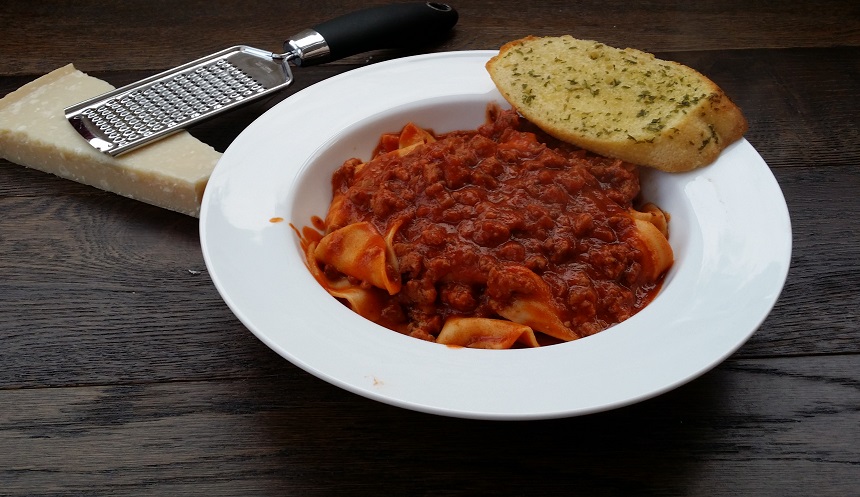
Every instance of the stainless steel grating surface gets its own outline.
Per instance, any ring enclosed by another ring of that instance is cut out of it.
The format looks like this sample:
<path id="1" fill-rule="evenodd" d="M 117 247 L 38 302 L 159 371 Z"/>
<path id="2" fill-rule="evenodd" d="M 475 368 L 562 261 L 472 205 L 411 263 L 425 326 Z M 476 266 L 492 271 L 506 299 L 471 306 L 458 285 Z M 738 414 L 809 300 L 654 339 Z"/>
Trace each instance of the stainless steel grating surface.
<path id="1" fill-rule="evenodd" d="M 101 106 L 84 110 L 81 114 L 90 120 L 110 140 L 118 146 L 124 146 L 168 128 L 178 127 L 184 123 L 207 113 L 241 101 L 266 90 L 263 85 L 226 60 L 221 59 L 185 73 L 181 73 L 170 79 L 153 83 L 107 101 Z"/>

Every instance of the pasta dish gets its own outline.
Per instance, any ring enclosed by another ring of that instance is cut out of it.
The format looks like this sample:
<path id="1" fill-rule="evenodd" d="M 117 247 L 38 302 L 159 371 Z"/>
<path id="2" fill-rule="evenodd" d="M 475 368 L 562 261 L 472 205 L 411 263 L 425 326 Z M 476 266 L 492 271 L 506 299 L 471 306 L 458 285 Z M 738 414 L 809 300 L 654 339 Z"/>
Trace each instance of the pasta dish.
<path id="1" fill-rule="evenodd" d="M 513 111 L 490 106 L 486 123 L 477 129 L 438 134 L 410 123 L 399 132 L 382 135 L 371 160 L 348 159 L 332 176 L 332 203 L 324 219 L 316 218 L 299 232 L 309 271 L 324 288 L 358 314 L 389 329 L 418 338 L 453 346 L 500 349 L 549 345 L 593 335 L 632 316 L 653 300 L 674 257 L 668 241 L 668 216 L 657 207 L 640 201 L 638 166 L 591 154 L 550 137 Z"/>

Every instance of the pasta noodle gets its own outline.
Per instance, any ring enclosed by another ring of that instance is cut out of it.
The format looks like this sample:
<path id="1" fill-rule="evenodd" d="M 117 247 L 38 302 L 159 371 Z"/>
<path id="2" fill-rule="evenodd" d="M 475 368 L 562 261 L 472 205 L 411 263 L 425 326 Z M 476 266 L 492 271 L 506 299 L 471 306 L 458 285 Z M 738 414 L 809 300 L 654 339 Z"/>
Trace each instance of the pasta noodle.
<path id="1" fill-rule="evenodd" d="M 573 340 L 591 335 L 628 318 L 653 300 L 674 257 L 668 241 L 668 216 L 652 203 L 633 208 L 639 194 L 638 167 L 589 153 L 548 137 L 514 112 L 489 107 L 487 123 L 477 129 L 437 135 L 410 122 L 398 133 L 383 134 L 371 161 L 347 160 L 332 177 L 333 198 L 327 216 L 299 232 L 309 269 L 320 285 L 359 314 L 394 331 L 452 346 L 491 348 L 534 347 Z"/>

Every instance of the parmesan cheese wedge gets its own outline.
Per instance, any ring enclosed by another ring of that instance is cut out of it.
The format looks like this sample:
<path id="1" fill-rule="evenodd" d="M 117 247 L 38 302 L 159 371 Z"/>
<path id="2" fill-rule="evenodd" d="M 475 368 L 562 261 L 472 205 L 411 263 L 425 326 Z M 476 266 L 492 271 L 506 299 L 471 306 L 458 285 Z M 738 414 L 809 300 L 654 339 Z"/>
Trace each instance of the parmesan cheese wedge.
<path id="1" fill-rule="evenodd" d="M 37 79 L 0 99 L 0 157 L 12 162 L 178 212 L 197 217 L 206 183 L 221 154 L 183 131 L 116 158 L 95 150 L 75 131 L 65 118 L 63 108 L 114 89 L 109 83 L 87 75 L 69 64 Z"/>

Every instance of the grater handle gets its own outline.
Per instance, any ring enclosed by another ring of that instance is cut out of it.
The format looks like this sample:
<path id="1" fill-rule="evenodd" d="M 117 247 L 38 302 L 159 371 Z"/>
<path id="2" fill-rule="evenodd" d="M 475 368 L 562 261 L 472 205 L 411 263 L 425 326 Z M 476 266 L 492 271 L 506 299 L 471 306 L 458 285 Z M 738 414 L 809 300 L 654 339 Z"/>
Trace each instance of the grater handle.
<path id="1" fill-rule="evenodd" d="M 294 62 L 298 65 L 314 65 L 374 50 L 404 48 L 410 48 L 436 40 L 450 31 L 457 22 L 458 14 L 454 8 L 444 3 L 430 2 L 413 2 L 415 3 L 393 4 L 360 10 L 326 21 L 300 33 L 286 42 L 284 47 L 296 56 Z"/>

